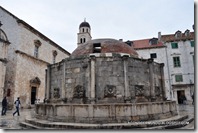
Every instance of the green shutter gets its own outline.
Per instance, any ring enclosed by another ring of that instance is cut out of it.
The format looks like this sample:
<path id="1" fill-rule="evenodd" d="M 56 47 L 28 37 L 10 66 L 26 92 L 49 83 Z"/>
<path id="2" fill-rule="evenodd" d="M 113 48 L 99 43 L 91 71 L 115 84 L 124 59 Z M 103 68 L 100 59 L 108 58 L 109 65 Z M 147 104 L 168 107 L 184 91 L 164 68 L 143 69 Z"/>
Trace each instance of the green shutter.
<path id="1" fill-rule="evenodd" d="M 171 44 L 172 48 L 174 49 L 178 48 L 178 43 L 174 43 L 176 42 L 172 43 Z"/>
<path id="2" fill-rule="evenodd" d="M 191 41 L 191 47 L 194 47 L 194 41 Z"/>
<path id="3" fill-rule="evenodd" d="M 178 82 L 182 82 L 183 80 L 183 79 L 182 75 L 175 75 L 175 81 Z"/>

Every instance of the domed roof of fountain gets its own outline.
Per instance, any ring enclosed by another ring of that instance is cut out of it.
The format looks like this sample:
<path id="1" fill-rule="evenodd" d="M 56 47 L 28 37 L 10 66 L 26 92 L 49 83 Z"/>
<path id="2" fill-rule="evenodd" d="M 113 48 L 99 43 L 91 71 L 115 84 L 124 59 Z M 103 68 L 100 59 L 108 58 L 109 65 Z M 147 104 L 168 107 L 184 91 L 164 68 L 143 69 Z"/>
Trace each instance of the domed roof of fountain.
<path id="1" fill-rule="evenodd" d="M 125 43 L 121 41 L 113 39 L 93 39 L 95 40 L 91 40 L 85 43 L 80 45 L 75 49 L 71 55 L 71 56 L 75 56 L 86 55 L 94 53 L 125 53 L 130 55 L 133 56 L 137 57 L 138 55 L 137 53 L 132 47 Z"/>

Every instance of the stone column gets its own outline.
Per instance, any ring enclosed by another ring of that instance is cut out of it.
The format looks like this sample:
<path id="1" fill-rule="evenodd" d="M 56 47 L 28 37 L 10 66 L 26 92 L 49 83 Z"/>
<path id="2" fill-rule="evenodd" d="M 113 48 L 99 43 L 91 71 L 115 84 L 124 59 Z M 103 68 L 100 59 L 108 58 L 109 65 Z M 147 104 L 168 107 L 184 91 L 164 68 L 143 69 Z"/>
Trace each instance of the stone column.
<path id="1" fill-rule="evenodd" d="M 63 60 L 63 62 L 62 60 L 63 66 L 62 75 L 63 73 L 62 78 L 62 88 L 61 91 L 62 89 L 61 94 L 62 92 L 61 96 L 62 94 L 61 98 L 64 99 L 66 98 L 65 83 L 65 73 L 66 75 L 65 70 L 65 60 Z"/>
<path id="2" fill-rule="evenodd" d="M 160 66 L 161 79 L 162 93 L 162 97 L 164 101 L 166 98 L 167 98 L 165 85 L 164 72 L 164 63 L 161 63 Z"/>
<path id="3" fill-rule="evenodd" d="M 48 65 L 47 68 L 47 83 L 46 96 L 47 99 L 51 98 L 50 94 L 51 82 L 51 72 L 50 65 Z"/>
<path id="4" fill-rule="evenodd" d="M 48 87 L 47 82 L 47 75 L 48 71 L 49 70 L 45 69 L 45 97 L 44 97 L 46 100 L 47 96 L 47 85 Z"/>
<path id="5" fill-rule="evenodd" d="M 91 57 L 91 69 L 90 72 L 91 70 L 90 78 L 91 76 L 90 83 L 90 97 L 91 103 L 95 103 L 95 57 Z"/>
<path id="6" fill-rule="evenodd" d="M 149 72 L 150 76 L 149 74 L 150 82 L 150 93 L 151 101 L 155 101 L 156 97 L 155 99 L 155 91 L 154 78 L 154 70 L 153 72 L 154 67 L 154 63 L 152 58 L 150 58 L 149 60 L 148 58 Z"/>
<path id="7" fill-rule="evenodd" d="M 130 101 L 129 96 L 130 96 L 129 93 L 130 95 L 129 88 L 128 74 L 128 56 L 123 56 L 124 71 L 124 81 L 125 89 L 124 93 L 125 97 L 125 101 L 128 102 Z"/>

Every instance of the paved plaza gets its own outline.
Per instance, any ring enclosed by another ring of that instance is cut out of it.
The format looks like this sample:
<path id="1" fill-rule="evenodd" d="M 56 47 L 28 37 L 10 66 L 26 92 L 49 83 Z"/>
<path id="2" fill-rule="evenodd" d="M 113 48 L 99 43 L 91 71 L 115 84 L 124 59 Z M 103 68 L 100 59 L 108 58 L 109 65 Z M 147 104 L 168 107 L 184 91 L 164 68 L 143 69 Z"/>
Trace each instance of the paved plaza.
<path id="1" fill-rule="evenodd" d="M 20 117 L 19 115 L 18 117 L 16 113 L 15 116 L 12 115 L 14 111 L 14 109 L 12 110 L 8 110 L 6 116 L 1 116 L 0 121 L 0 128 L 3 129 L 23 129 L 19 126 L 19 122 L 21 122 L 25 120 L 25 118 L 27 118 L 33 116 L 34 116 L 34 109 L 21 109 L 20 112 Z M 192 105 L 178 105 L 179 113 L 181 115 L 189 115 L 190 117 L 194 117 L 194 106 Z M 192 122 L 188 125 L 187 125 L 184 127 L 178 128 L 181 129 L 194 129 L 194 121 Z M 2 110 L 2 107 L 0 107 L 0 110 Z"/>

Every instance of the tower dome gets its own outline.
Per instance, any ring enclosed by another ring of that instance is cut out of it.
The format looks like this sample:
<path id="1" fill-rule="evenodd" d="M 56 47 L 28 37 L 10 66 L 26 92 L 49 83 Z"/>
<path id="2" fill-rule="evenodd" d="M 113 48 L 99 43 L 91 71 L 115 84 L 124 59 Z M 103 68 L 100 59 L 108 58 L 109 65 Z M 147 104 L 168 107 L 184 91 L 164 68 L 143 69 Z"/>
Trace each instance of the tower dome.
<path id="1" fill-rule="evenodd" d="M 83 22 L 79 25 L 79 28 L 84 27 L 86 27 L 91 28 L 88 22 L 85 21 Z"/>
<path id="2" fill-rule="evenodd" d="M 83 44 L 90 40 L 91 40 L 92 36 L 91 38 L 91 30 L 90 26 L 88 22 L 87 23 L 85 19 L 84 22 L 82 22 L 79 26 L 79 31 L 77 39 L 78 44 L 77 42 L 78 46 Z"/>

